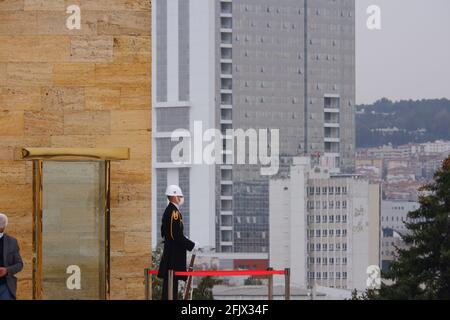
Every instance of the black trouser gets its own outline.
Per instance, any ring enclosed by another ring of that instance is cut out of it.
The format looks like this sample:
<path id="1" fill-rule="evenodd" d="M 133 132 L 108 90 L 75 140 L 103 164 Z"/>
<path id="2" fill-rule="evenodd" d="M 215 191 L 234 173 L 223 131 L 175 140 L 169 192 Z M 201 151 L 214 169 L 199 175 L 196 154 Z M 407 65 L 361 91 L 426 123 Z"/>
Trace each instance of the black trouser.
<path id="1" fill-rule="evenodd" d="M 164 278 L 163 281 L 162 295 L 161 299 L 164 300 L 168 300 L 168 282 L 169 284 L 168 278 Z M 176 277 L 174 277 L 173 284 L 173 300 L 177 300 L 178 296 L 178 283 L 179 279 Z"/>

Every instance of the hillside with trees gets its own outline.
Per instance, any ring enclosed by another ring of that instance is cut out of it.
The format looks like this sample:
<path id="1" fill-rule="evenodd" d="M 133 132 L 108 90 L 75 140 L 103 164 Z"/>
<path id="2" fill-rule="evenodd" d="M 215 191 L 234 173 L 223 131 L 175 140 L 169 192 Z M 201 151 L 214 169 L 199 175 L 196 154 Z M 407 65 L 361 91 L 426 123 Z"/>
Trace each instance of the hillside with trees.
<path id="1" fill-rule="evenodd" d="M 450 140 L 450 100 L 446 99 L 418 100 L 420 101 L 407 100 L 403 100 L 396 102 L 383 98 L 370 105 L 361 105 L 357 106 L 356 124 L 356 144 L 358 148 L 373 147 L 390 144 L 396 146 L 411 143 L 418 143 L 439 140 Z"/>

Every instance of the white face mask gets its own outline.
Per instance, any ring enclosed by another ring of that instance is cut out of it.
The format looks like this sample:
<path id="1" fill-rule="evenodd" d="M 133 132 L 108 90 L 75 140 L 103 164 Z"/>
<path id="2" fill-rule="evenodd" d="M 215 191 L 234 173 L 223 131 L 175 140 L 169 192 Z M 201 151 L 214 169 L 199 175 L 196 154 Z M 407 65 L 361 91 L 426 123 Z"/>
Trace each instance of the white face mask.
<path id="1" fill-rule="evenodd" d="M 179 204 L 177 205 L 182 206 L 184 202 L 184 197 L 181 197 L 179 200 Z"/>

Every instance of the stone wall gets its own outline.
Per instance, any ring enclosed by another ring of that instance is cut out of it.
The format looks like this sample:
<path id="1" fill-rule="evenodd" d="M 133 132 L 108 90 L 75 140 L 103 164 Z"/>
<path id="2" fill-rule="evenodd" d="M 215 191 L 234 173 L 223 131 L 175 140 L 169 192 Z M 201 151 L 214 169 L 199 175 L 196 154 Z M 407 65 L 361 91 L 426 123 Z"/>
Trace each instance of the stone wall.
<path id="1" fill-rule="evenodd" d="M 0 212 L 6 213 L 10 219 L 8 233 L 18 238 L 25 263 L 24 271 L 19 274 L 18 298 L 32 298 L 31 270 L 32 236 L 32 164 L 20 160 L 20 147 L 129 147 L 131 151 L 131 160 L 112 164 L 111 279 L 111 299 L 139 299 L 144 297 L 143 269 L 150 264 L 151 246 L 151 6 L 151 0 L 0 0 Z M 77 4 L 81 9 L 81 30 L 69 30 L 66 26 L 66 19 L 71 15 L 65 12 L 68 5 Z"/>

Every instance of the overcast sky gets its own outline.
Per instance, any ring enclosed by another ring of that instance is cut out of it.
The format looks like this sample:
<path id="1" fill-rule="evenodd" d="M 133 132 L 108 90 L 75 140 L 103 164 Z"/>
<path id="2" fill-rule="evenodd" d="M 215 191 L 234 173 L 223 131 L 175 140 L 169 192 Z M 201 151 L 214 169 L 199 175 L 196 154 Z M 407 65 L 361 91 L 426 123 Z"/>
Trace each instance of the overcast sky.
<path id="1" fill-rule="evenodd" d="M 356 0 L 356 88 L 357 104 L 371 103 L 382 97 L 386 97 L 392 100 L 432 98 L 450 98 L 450 0 Z M 365 10 L 371 5 L 378 5 L 381 9 L 382 29 L 378 31 L 370 31 L 366 26 L 368 15 Z"/>

